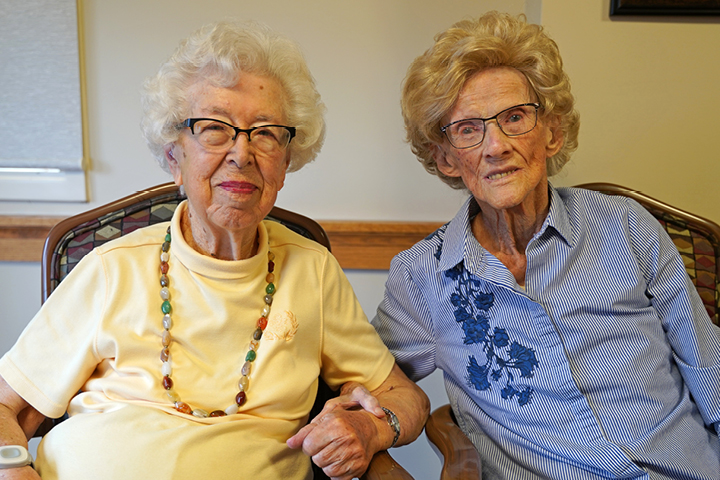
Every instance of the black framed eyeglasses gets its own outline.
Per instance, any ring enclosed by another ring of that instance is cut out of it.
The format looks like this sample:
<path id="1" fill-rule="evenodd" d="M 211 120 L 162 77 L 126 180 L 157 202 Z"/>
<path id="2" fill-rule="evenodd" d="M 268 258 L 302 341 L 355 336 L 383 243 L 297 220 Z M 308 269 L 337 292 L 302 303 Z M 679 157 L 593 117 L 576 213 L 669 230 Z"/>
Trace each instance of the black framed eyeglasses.
<path id="1" fill-rule="evenodd" d="M 187 127 L 200 144 L 209 151 L 223 151 L 231 148 L 240 132 L 246 134 L 252 147 L 264 153 L 271 154 L 285 149 L 296 134 L 296 128 L 282 125 L 263 125 L 246 129 L 239 128 L 220 120 L 209 118 L 189 118 L 180 123 L 178 127 Z"/>
<path id="2" fill-rule="evenodd" d="M 446 136 L 451 145 L 458 149 L 465 149 L 475 147 L 483 142 L 486 130 L 486 123 L 494 119 L 503 133 L 510 137 L 522 135 L 528 133 L 534 129 L 537 123 L 537 110 L 543 107 L 538 103 L 525 103 L 510 107 L 489 118 L 473 118 L 458 120 L 442 127 L 441 130 Z"/>

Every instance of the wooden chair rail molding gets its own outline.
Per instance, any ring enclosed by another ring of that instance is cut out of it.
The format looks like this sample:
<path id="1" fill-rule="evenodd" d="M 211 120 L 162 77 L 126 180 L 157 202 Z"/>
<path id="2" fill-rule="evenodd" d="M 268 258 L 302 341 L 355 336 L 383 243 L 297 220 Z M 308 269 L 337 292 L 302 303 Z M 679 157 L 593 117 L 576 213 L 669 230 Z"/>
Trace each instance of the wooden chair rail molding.
<path id="1" fill-rule="evenodd" d="M 45 238 L 52 227 L 65 217 L 16 216 L 0 216 L 0 261 L 36 262 L 40 262 Z"/>
<path id="2" fill-rule="evenodd" d="M 438 222 L 381 222 L 359 221 L 319 221 L 327 233 L 331 243 L 333 253 L 344 269 L 388 270 L 393 255 L 410 247 L 442 225 Z M 43 245 L 49 229 L 65 217 L 13 216 L 0 216 L 0 261 L 40 262 Z"/>

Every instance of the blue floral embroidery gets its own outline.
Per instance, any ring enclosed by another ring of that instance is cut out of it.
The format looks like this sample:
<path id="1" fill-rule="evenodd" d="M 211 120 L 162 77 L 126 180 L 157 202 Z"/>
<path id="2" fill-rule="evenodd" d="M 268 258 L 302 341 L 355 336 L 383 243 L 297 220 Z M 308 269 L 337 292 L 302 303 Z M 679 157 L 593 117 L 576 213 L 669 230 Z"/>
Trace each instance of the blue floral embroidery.
<path id="1" fill-rule="evenodd" d="M 451 295 L 450 301 L 455 308 L 454 315 L 457 322 L 461 324 L 465 336 L 464 343 L 468 345 L 481 344 L 486 354 L 487 363 L 480 365 L 474 355 L 470 356 L 467 369 L 469 386 L 481 391 L 491 389 L 491 382 L 499 382 L 505 377 L 505 385 L 501 392 L 502 398 L 508 400 L 516 398 L 519 405 L 523 406 L 531 402 L 534 390 L 528 386 L 522 386 L 515 383 L 516 374 L 521 378 L 532 378 L 535 369 L 539 364 L 534 350 L 511 340 L 506 330 L 502 328 L 494 327 L 491 333 L 490 312 L 494 302 L 494 294 L 480 291 L 480 282 L 470 276 L 461 263 L 444 273 L 446 276 L 457 283 L 456 291 Z"/>

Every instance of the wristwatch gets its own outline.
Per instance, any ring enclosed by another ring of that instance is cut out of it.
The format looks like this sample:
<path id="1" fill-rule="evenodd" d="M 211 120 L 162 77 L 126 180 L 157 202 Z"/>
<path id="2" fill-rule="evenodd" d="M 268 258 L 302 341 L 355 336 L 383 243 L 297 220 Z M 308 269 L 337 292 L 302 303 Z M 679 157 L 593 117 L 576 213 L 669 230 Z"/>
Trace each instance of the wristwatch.
<path id="1" fill-rule="evenodd" d="M 6 446 L 0 446 L 0 469 L 17 468 L 27 466 L 33 464 L 32 457 L 25 447 L 17 445 L 8 445 Z"/>
<path id="2" fill-rule="evenodd" d="M 387 421 L 389 426 L 393 429 L 395 435 L 392 443 L 389 448 L 394 447 L 398 440 L 400 436 L 400 424 L 398 419 L 396 415 L 392 411 L 385 407 L 381 407 L 384 412 L 385 412 Z"/>

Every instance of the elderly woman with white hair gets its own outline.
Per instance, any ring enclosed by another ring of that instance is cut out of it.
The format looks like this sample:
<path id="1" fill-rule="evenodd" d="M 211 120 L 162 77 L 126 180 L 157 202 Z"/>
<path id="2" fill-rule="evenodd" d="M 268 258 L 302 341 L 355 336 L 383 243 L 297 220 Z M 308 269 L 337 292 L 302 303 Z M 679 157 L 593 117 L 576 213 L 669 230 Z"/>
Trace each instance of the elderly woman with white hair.
<path id="1" fill-rule="evenodd" d="M 48 300 L 11 350 L 0 361 L 0 444 L 22 450 L 43 416 L 59 417 L 67 410 L 70 418 L 52 429 L 40 444 L 34 470 L 20 463 L 0 470 L 0 478 L 80 479 L 85 478 L 145 478 L 186 479 L 260 478 L 305 479 L 311 477 L 310 458 L 331 477 L 345 479 L 362 474 L 374 452 L 414 440 L 421 430 L 429 408 L 426 395 L 403 375 L 363 313 L 338 263 L 323 247 L 265 219 L 285 181 L 286 172 L 297 170 L 317 156 L 324 137 L 323 105 L 297 44 L 260 26 L 221 23 L 208 26 L 192 35 L 145 85 L 143 131 L 152 152 L 188 195 L 169 223 L 150 226 L 99 247 L 86 256 Z M 343 393 L 310 424 L 304 427 L 314 400 L 319 376 Z"/>

